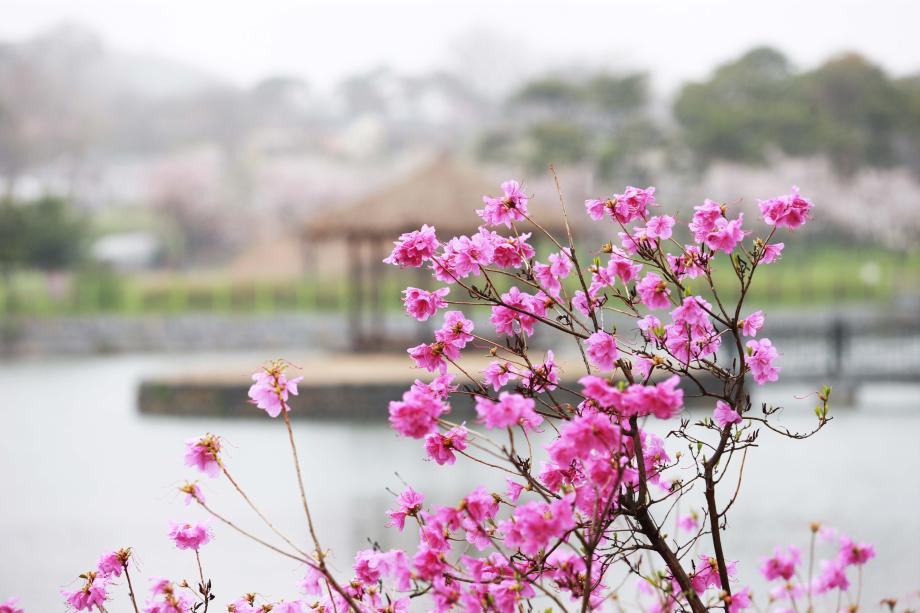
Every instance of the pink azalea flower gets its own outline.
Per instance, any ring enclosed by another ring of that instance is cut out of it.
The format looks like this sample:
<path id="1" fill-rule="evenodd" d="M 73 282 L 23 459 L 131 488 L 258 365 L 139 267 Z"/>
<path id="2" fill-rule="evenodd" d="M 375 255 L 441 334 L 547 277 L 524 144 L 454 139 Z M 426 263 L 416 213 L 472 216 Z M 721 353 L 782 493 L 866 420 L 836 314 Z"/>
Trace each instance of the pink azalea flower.
<path id="1" fill-rule="evenodd" d="M 717 562 L 715 558 L 705 555 L 700 555 L 700 563 L 696 572 L 691 579 L 692 586 L 698 593 L 702 593 L 709 587 L 721 588 L 722 585 Z M 726 572 L 731 579 L 736 573 L 737 562 L 733 561 L 726 561 Z"/>
<path id="2" fill-rule="evenodd" d="M 536 319 L 532 315 L 544 316 L 546 308 L 544 303 L 538 296 L 532 296 L 522 292 L 515 286 L 501 296 L 502 301 L 504 306 L 493 306 L 490 321 L 494 326 L 497 333 L 512 336 L 522 331 L 529 336 L 533 334 Z"/>
<path id="3" fill-rule="evenodd" d="M 527 242 L 532 233 L 523 233 L 514 237 L 500 237 L 495 241 L 495 245 L 493 257 L 493 263 L 498 266 L 504 268 L 519 268 L 523 265 L 524 261 L 532 259 L 535 255 L 535 250 Z"/>
<path id="4" fill-rule="evenodd" d="M 290 411 L 288 403 L 289 395 L 298 395 L 297 383 L 301 381 L 303 377 L 288 379 L 284 373 L 286 365 L 280 362 L 275 362 L 270 366 L 262 369 L 252 375 L 253 383 L 250 388 L 248 394 L 251 402 L 261 409 L 265 410 L 268 415 L 274 418 L 281 414 L 282 409 Z"/>
<path id="5" fill-rule="evenodd" d="M 744 319 L 739 322 L 741 325 L 743 335 L 748 336 L 755 337 L 758 331 L 763 327 L 765 320 L 762 310 L 757 310 Z"/>
<path id="6" fill-rule="evenodd" d="M 502 197 L 494 197 L 484 196 L 483 201 L 486 205 L 484 209 L 475 211 L 487 224 L 494 225 L 502 224 L 511 228 L 511 221 L 522 221 L 528 213 L 527 205 L 529 200 L 527 196 L 520 188 L 518 181 L 510 180 L 502 183 L 501 188 L 504 193 Z"/>
<path id="7" fill-rule="evenodd" d="M 412 565 L 419 577 L 424 580 L 432 580 L 437 576 L 441 574 L 446 567 L 446 563 L 440 554 L 422 545 L 417 552 L 412 561 Z"/>
<path id="8" fill-rule="evenodd" d="M 839 560 L 845 565 L 863 565 L 876 555 L 874 547 L 870 544 L 864 543 L 856 543 L 846 536 L 840 536 L 840 543 Z"/>
<path id="9" fill-rule="evenodd" d="M 624 254 L 614 251 L 611 256 L 607 266 L 607 272 L 612 276 L 618 277 L 624 284 L 629 282 L 637 278 L 642 266 L 641 264 L 635 263 Z"/>
<path id="10" fill-rule="evenodd" d="M 725 208 L 718 203 L 707 198 L 702 205 L 694 207 L 694 214 L 688 227 L 694 235 L 694 241 L 698 244 L 703 244 L 710 233 L 716 229 L 717 220 L 724 219 Z"/>
<path id="11" fill-rule="evenodd" d="M 390 256 L 383 260 L 386 263 L 396 265 L 402 268 L 409 267 L 420 267 L 424 261 L 430 260 L 434 255 L 439 245 L 434 228 L 424 224 L 420 230 L 402 234 L 394 244 L 394 248 Z"/>
<path id="12" fill-rule="evenodd" d="M 613 405 L 617 410 L 623 417 L 653 415 L 660 419 L 669 419 L 678 413 L 683 405 L 683 391 L 677 387 L 680 380 L 676 374 L 655 385 L 648 386 L 639 384 L 630 385 L 623 393 L 615 396 L 613 400 Z"/>
<path id="13" fill-rule="evenodd" d="M 699 524 L 698 518 L 695 513 L 690 513 L 690 514 L 678 517 L 677 525 L 680 530 L 690 532 L 694 531 L 698 528 Z"/>
<path id="14" fill-rule="evenodd" d="M 784 554 L 782 547 L 776 547 L 773 557 L 765 558 L 760 568 L 761 573 L 766 580 L 770 581 L 781 578 L 788 582 L 794 577 L 797 566 L 800 560 L 800 553 L 799 549 L 793 546 L 787 546 Z"/>
<path id="15" fill-rule="evenodd" d="M 517 507 L 512 519 L 499 522 L 499 529 L 505 536 L 505 543 L 509 546 L 519 548 L 524 554 L 532 556 L 545 549 L 555 540 L 561 538 L 576 525 L 571 500 L 567 497 L 555 501 L 549 504 L 543 502 L 533 501 Z"/>
<path id="16" fill-rule="evenodd" d="M 544 289 L 552 296 L 558 298 L 561 291 L 561 284 L 558 278 L 552 274 L 551 268 L 549 265 L 538 262 L 535 262 L 532 268 L 535 279 L 540 285 Z"/>
<path id="17" fill-rule="evenodd" d="M 589 375 L 579 379 L 579 383 L 583 386 L 582 393 L 586 398 L 592 401 L 600 408 L 608 408 L 613 406 L 614 402 L 618 401 L 622 394 L 618 389 L 614 387 L 606 380 L 600 377 L 593 375 Z"/>
<path id="18" fill-rule="evenodd" d="M 700 296 L 687 296 L 680 305 L 670 312 L 673 323 L 665 328 L 665 345 L 671 355 L 683 363 L 688 364 L 691 360 L 715 353 L 721 345 L 721 338 L 711 323 L 708 313 L 711 309 L 711 305 Z"/>
<path id="19" fill-rule="evenodd" d="M 758 263 L 763 264 L 770 264 L 779 259 L 784 247 L 784 243 L 771 243 L 763 246 L 762 251 L 759 258 Z"/>
<path id="20" fill-rule="evenodd" d="M 751 607 L 751 589 L 745 586 L 734 590 L 731 596 L 727 597 L 728 609 L 728 613 L 737 613 L 737 612 Z"/>
<path id="21" fill-rule="evenodd" d="M 498 402 L 493 401 L 488 398 L 480 396 L 476 396 L 476 410 L 481 422 L 489 429 L 510 427 L 519 425 L 526 429 L 533 430 L 542 423 L 542 417 L 534 411 L 535 404 L 534 400 L 515 393 L 501 392 Z"/>
<path id="22" fill-rule="evenodd" d="M 588 214 L 591 218 L 597 221 L 601 220 L 603 218 L 608 206 L 607 203 L 610 202 L 612 206 L 612 201 L 597 199 L 589 199 L 585 201 L 585 207 Z"/>
<path id="23" fill-rule="evenodd" d="M 304 611 L 301 601 L 285 601 L 284 602 L 274 603 L 271 608 L 272 613 L 303 613 Z"/>
<path id="24" fill-rule="evenodd" d="M 510 362 L 497 360 L 492 362 L 487 368 L 483 370 L 484 378 L 485 382 L 491 385 L 496 392 L 511 380 L 517 378 L 517 373 L 514 371 L 513 366 Z"/>
<path id="25" fill-rule="evenodd" d="M 594 296 L 586 296 L 585 292 L 581 290 L 576 291 L 571 300 L 571 303 L 573 307 L 586 316 L 589 316 L 590 312 L 596 311 L 601 305 L 601 301 L 594 298 Z"/>
<path id="26" fill-rule="evenodd" d="M 100 574 L 109 577 L 119 577 L 122 573 L 125 563 L 130 555 L 130 551 L 126 549 L 122 549 L 103 554 L 100 558 L 97 564 L 97 568 Z"/>
<path id="27" fill-rule="evenodd" d="M 465 318 L 461 311 L 447 311 L 444 316 L 444 322 L 441 328 L 435 332 L 435 338 L 440 343 L 454 347 L 458 351 L 464 348 L 473 338 L 471 333 L 474 329 L 474 325 L 472 321 Z M 451 359 L 455 359 L 450 352 L 446 352 Z"/>
<path id="28" fill-rule="evenodd" d="M 654 337 L 663 336 L 664 332 L 664 328 L 660 320 L 653 315 L 649 315 L 637 320 L 637 325 L 642 332 L 648 337 Z"/>
<path id="29" fill-rule="evenodd" d="M 255 606 L 255 594 L 244 596 L 235 601 L 232 605 L 228 606 L 228 610 L 232 610 L 235 613 L 263 613 L 264 609 L 260 606 Z"/>
<path id="30" fill-rule="evenodd" d="M 97 574 L 94 570 L 85 574 L 85 583 L 80 589 L 73 591 L 62 590 L 61 593 L 64 598 L 67 605 L 77 611 L 85 610 L 90 611 L 103 606 L 107 597 L 107 590 L 109 586 L 109 579 L 101 574 Z"/>
<path id="31" fill-rule="evenodd" d="M 325 585 L 326 579 L 322 572 L 311 566 L 307 566 L 306 573 L 304 579 L 299 583 L 300 588 L 308 595 L 317 596 L 323 594 L 325 590 Z"/>
<path id="32" fill-rule="evenodd" d="M 589 336 L 586 340 L 587 349 L 586 352 L 589 358 L 594 365 L 603 370 L 612 370 L 619 356 L 615 337 L 604 331 L 598 331 Z"/>
<path id="33" fill-rule="evenodd" d="M 372 585 L 384 578 L 394 575 L 407 565 L 405 553 L 400 550 L 379 551 L 375 550 L 364 550 L 356 553 L 354 567 L 356 578 L 366 585 Z"/>
<path id="34" fill-rule="evenodd" d="M 443 400 L 441 395 L 434 389 L 417 381 L 409 390 L 404 393 L 401 401 L 390 401 L 389 406 L 389 421 L 393 428 L 404 436 L 415 438 L 421 438 L 437 429 L 437 421 L 440 416 L 448 412 L 450 408 Z"/>
<path id="35" fill-rule="evenodd" d="M 679 256 L 674 256 L 668 252 L 666 257 L 668 264 L 678 279 L 682 280 L 686 278 L 696 278 L 704 274 L 711 255 L 710 253 L 703 254 L 699 247 L 695 245 L 684 245 L 684 252 Z"/>
<path id="36" fill-rule="evenodd" d="M 405 521 L 407 517 L 416 517 L 421 510 L 424 502 L 424 496 L 416 491 L 411 486 L 407 486 L 405 490 L 398 496 L 398 506 L 396 510 L 392 511 L 386 511 L 391 520 L 385 525 L 388 527 L 396 526 L 400 532 L 405 528 Z"/>
<path id="37" fill-rule="evenodd" d="M 838 589 L 845 592 L 849 587 L 850 583 L 846 575 L 846 565 L 840 559 L 828 561 L 821 561 L 821 573 L 815 580 L 815 591 L 820 594 L 834 589 Z"/>
<path id="38" fill-rule="evenodd" d="M 452 428 L 443 434 L 435 432 L 428 434 L 425 439 L 425 448 L 428 456 L 435 460 L 439 465 L 451 465 L 455 463 L 456 458 L 453 452 L 466 450 L 467 446 L 468 431 L 464 427 L 460 426 Z"/>
<path id="39" fill-rule="evenodd" d="M 24 613 L 24 610 L 17 608 L 16 605 L 19 599 L 14 597 L 15 598 L 10 598 L 0 604 L 0 613 Z"/>
<path id="40" fill-rule="evenodd" d="M 743 213 L 740 213 L 736 219 L 730 221 L 723 217 L 716 218 L 714 225 L 706 235 L 704 241 L 707 246 L 714 251 L 721 251 L 727 254 L 731 253 L 735 247 L 749 232 L 743 231 L 741 227 L 743 222 Z"/>
<path id="41" fill-rule="evenodd" d="M 610 416 L 598 412 L 586 411 L 581 415 L 572 419 L 562 427 L 559 437 L 547 446 L 550 458 L 559 466 L 569 466 L 575 459 L 584 460 L 596 453 L 604 453 L 608 454 L 619 449 L 621 439 L 619 427 L 612 422 Z"/>
<path id="42" fill-rule="evenodd" d="M 647 358 L 639 356 L 635 358 L 632 365 L 633 370 L 643 379 L 647 379 L 655 365 L 653 361 Z"/>
<path id="43" fill-rule="evenodd" d="M 185 506 L 189 505 L 193 500 L 203 504 L 205 503 L 205 498 L 201 489 L 196 483 L 186 482 L 178 489 L 185 494 Z"/>
<path id="44" fill-rule="evenodd" d="M 210 477 L 215 478 L 221 473 L 221 467 L 219 461 L 219 453 L 221 448 L 220 437 L 211 434 L 207 434 L 200 437 L 186 440 L 185 463 L 188 466 L 197 468 Z"/>
<path id="45" fill-rule="evenodd" d="M 406 350 L 418 368 L 423 368 L 430 372 L 440 371 L 442 374 L 446 372 L 447 364 L 444 359 L 445 354 L 449 359 L 456 359 L 459 355 L 459 351 L 452 345 L 446 345 L 443 343 L 438 342 L 430 344 L 423 343 Z"/>
<path id="46" fill-rule="evenodd" d="M 494 518 L 499 508 L 498 502 L 493 495 L 486 490 L 483 486 L 479 486 L 464 498 L 460 506 L 474 522 L 480 523 Z"/>
<path id="47" fill-rule="evenodd" d="M 670 290 L 666 282 L 657 274 L 650 272 L 636 285 L 636 289 L 643 303 L 650 308 L 667 308 L 670 304 Z"/>
<path id="48" fill-rule="evenodd" d="M 192 595 L 184 591 L 177 590 L 175 585 L 166 579 L 153 579 L 152 584 L 151 591 L 155 599 L 148 601 L 144 609 L 144 613 L 192 613 L 192 609 L 195 604 L 195 600 Z M 240 607 L 239 611 L 246 611 Z"/>
<path id="49" fill-rule="evenodd" d="M 419 321 L 425 321 L 430 317 L 436 314 L 439 309 L 448 306 L 444 298 L 451 289 L 447 287 L 440 288 L 432 292 L 417 288 L 409 287 L 403 291 L 404 296 L 403 300 L 406 312 Z"/>
<path id="50" fill-rule="evenodd" d="M 719 428 L 724 429 L 727 425 L 732 424 L 740 423 L 742 419 L 741 415 L 736 412 L 729 404 L 721 400 L 718 400 L 713 415 L 713 421 L 718 424 Z"/>
<path id="51" fill-rule="evenodd" d="M 794 186 L 790 194 L 759 202 L 760 211 L 766 223 L 778 227 L 786 227 L 793 229 L 802 225 L 809 219 L 813 204 L 807 199 L 800 195 L 798 187 Z"/>
<path id="52" fill-rule="evenodd" d="M 559 369 L 554 359 L 554 352 L 547 349 L 545 361 L 539 366 L 535 365 L 521 373 L 521 384 L 528 390 L 535 393 L 556 389 L 559 381 Z"/>
<path id="53" fill-rule="evenodd" d="M 665 215 L 661 216 L 654 216 L 649 219 L 646 225 L 646 237 L 653 239 L 668 240 L 672 235 L 672 229 L 675 224 L 675 220 L 672 216 Z"/>
<path id="54" fill-rule="evenodd" d="M 479 276 L 481 267 L 490 265 L 493 261 L 495 250 L 495 244 L 491 233 L 484 228 L 480 228 L 479 232 L 471 237 L 463 236 L 451 239 L 445 252 L 449 259 L 453 273 L 463 279 L 471 274 Z"/>
<path id="55" fill-rule="evenodd" d="M 748 341 L 746 345 L 748 349 L 749 356 L 747 362 L 756 382 L 761 385 L 767 382 L 777 381 L 780 368 L 774 365 L 774 361 L 780 356 L 769 339 L 765 338 L 758 341 L 754 340 Z"/>
<path id="56" fill-rule="evenodd" d="M 781 600 L 789 600 L 800 597 L 806 594 L 806 589 L 801 583 L 787 581 L 772 588 L 769 593 L 771 599 L 776 601 Z M 782 609 L 776 613 L 784 611 L 787 613 L 793 613 L 793 611 Z"/>
<path id="57" fill-rule="evenodd" d="M 655 204 L 655 187 L 650 187 L 643 189 L 628 186 L 623 194 L 618 194 L 614 196 L 614 200 L 613 215 L 620 223 L 625 224 L 635 219 L 645 218 L 647 211 L 647 207 Z"/>
<path id="58" fill-rule="evenodd" d="M 513 503 L 515 503 L 519 500 L 520 496 L 524 489 L 524 486 L 508 478 L 507 483 L 506 495 L 508 499 Z"/>
<path id="59" fill-rule="evenodd" d="M 548 256 L 548 260 L 550 263 L 550 268 L 552 273 L 556 278 L 561 279 L 566 278 L 570 273 L 573 267 L 570 251 L 568 248 L 564 248 L 563 250 L 557 253 L 553 253 Z"/>
<path id="60" fill-rule="evenodd" d="M 191 524 L 187 523 L 182 524 L 173 522 L 170 529 L 169 534 L 179 549 L 190 549 L 197 550 L 203 545 L 207 544 L 211 539 L 211 532 L 207 525 L 200 523 Z"/>

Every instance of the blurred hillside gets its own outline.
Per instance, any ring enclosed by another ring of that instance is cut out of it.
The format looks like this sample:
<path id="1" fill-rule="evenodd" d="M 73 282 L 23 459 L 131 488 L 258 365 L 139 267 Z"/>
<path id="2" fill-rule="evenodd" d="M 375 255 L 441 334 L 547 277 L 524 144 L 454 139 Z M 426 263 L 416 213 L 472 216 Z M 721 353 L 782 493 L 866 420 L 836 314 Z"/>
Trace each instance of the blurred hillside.
<path id="1" fill-rule="evenodd" d="M 651 90 L 649 74 L 573 67 L 507 83 L 507 93 L 488 90 L 472 70 L 452 68 L 408 76 L 380 66 L 349 76 L 323 91 L 303 80 L 275 74 L 245 88 L 181 63 L 125 53 L 110 47 L 89 28 L 62 25 L 19 43 L 0 43 L 0 188 L 9 221 L 49 196 L 67 202 L 63 216 L 80 218 L 79 231 L 65 225 L 78 245 L 51 265 L 11 246 L 0 250 L 3 270 L 64 270 L 90 266 L 117 270 L 218 271 L 228 274 L 302 274 L 298 243 L 303 222 L 319 211 L 334 210 L 396 182 L 446 150 L 479 167 L 490 181 L 512 175 L 525 178 L 530 189 L 548 198 L 546 168 L 551 163 L 568 172 L 570 193 L 606 194 L 630 184 L 657 184 L 664 205 L 685 215 L 704 195 L 753 208 L 756 198 L 786 192 L 794 182 L 822 206 L 814 237 L 893 252 L 908 250 L 920 240 L 920 75 L 892 77 L 867 58 L 845 53 L 807 70 L 794 66 L 778 49 L 756 48 L 715 68 L 708 78 L 665 93 Z M 31 242 L 8 221 L 3 234 Z"/>

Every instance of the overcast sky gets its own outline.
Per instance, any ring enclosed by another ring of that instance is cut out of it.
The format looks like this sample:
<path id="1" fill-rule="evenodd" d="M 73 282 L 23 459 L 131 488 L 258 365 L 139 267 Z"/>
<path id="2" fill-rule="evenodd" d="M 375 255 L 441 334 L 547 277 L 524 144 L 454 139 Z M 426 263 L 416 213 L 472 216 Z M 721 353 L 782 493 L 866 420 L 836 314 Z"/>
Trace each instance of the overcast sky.
<path id="1" fill-rule="evenodd" d="M 756 44 L 768 43 L 783 49 L 800 65 L 808 67 L 843 49 L 856 49 L 875 59 L 896 75 L 920 70 L 920 0 L 663 0 L 590 2 L 585 0 L 548 2 L 536 0 L 402 0 L 390 2 L 305 0 L 0 0 L 0 39 L 18 40 L 67 19 L 96 28 L 112 46 L 185 62 L 244 85 L 270 74 L 296 75 L 322 87 L 348 73 L 383 64 L 412 73 L 436 66 L 456 65 L 459 57 L 468 57 L 474 70 L 507 74 L 517 70 L 563 63 L 652 70 L 658 88 L 666 90 L 683 79 L 704 76 L 714 65 Z"/>

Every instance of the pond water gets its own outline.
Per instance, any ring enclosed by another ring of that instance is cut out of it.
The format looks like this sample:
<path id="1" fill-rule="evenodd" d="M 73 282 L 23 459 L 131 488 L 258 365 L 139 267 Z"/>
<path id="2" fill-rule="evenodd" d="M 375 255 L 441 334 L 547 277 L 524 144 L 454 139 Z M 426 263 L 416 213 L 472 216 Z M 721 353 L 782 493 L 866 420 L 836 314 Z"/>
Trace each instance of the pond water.
<path id="1" fill-rule="evenodd" d="M 307 543 L 283 424 L 269 419 L 225 421 L 140 416 L 135 407 L 136 386 L 143 377 L 164 371 L 247 363 L 257 365 L 264 356 L 193 355 L 119 356 L 0 363 L 0 599 L 17 594 L 28 612 L 62 611 L 59 589 L 73 585 L 77 574 L 92 567 L 101 551 L 131 545 L 144 578 L 137 591 L 146 593 L 146 577 L 169 575 L 174 578 L 194 576 L 194 557 L 176 550 L 165 536 L 170 520 L 203 519 L 200 510 L 185 506 L 174 488 L 193 473 L 182 464 L 183 441 L 209 430 L 225 437 L 227 461 L 241 484 L 284 531 Z M 808 441 L 790 441 L 766 433 L 747 459 L 740 501 L 735 505 L 725 549 L 739 562 L 740 575 L 759 589 L 756 570 L 760 558 L 779 543 L 807 544 L 809 521 L 824 521 L 877 546 L 878 556 L 866 569 L 864 594 L 872 609 L 882 596 L 901 596 L 920 587 L 920 388 L 915 386 L 863 388 L 854 408 L 840 408 L 829 427 Z M 295 427 L 315 518 L 324 546 L 335 551 L 335 566 L 348 572 L 351 552 L 368 547 L 369 538 L 387 546 L 403 541 L 383 526 L 393 495 L 408 481 L 434 503 L 452 504 L 479 482 L 502 491 L 503 481 L 463 462 L 445 469 L 424 461 L 420 442 L 400 439 L 383 425 L 295 421 Z M 251 590 L 273 599 L 296 597 L 301 568 L 250 543 L 218 524 L 215 539 L 201 553 L 221 604 Z M 777 386 L 757 398 L 787 405 L 783 421 L 795 430 L 813 423 L 813 399 L 796 400 L 808 390 Z M 265 532 L 221 480 L 202 483 L 210 504 L 261 535 Z M 126 610 L 124 601 L 110 611 Z"/>

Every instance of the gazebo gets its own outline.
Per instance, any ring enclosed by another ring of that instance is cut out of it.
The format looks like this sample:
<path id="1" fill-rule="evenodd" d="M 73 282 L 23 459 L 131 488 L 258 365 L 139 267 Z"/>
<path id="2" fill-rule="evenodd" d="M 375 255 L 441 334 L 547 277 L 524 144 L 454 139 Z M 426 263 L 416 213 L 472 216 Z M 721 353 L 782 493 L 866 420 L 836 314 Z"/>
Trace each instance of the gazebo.
<path id="1" fill-rule="evenodd" d="M 482 195 L 500 195 L 500 182 L 508 177 L 485 178 L 466 164 L 450 155 L 442 155 L 404 179 L 346 205 L 313 217 L 304 226 L 303 237 L 305 256 L 331 243 L 344 243 L 347 255 L 348 309 L 348 328 L 351 347 L 355 350 L 382 348 L 390 341 L 399 340 L 385 334 L 385 307 L 381 299 L 391 267 L 382 262 L 392 248 L 393 241 L 402 233 L 417 229 L 423 224 L 434 225 L 441 239 L 475 232 L 481 221 L 473 210 L 483 206 Z M 563 243 L 566 237 L 558 199 L 555 190 L 542 193 L 540 198 L 531 198 L 529 205 L 531 216 Z M 581 205 L 567 201 L 573 228 L 579 224 Z M 423 288 L 433 284 L 428 270 L 419 271 L 415 284 Z M 413 284 L 407 272 L 400 274 L 402 287 Z M 538 247 L 543 243 L 535 231 L 533 244 Z M 528 232 L 536 229 L 528 222 L 522 222 Z"/>

